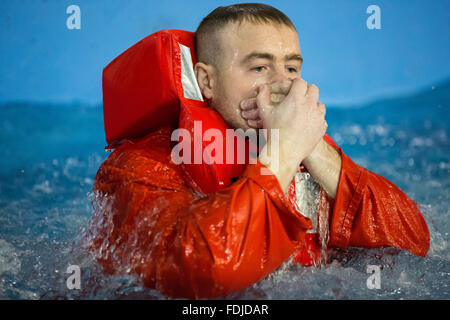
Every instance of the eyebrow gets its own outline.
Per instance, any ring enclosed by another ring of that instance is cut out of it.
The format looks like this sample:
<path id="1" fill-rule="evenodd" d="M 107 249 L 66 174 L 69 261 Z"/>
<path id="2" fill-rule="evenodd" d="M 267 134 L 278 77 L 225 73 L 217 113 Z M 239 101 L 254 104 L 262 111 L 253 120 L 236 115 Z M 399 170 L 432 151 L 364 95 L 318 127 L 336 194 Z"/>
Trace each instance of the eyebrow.
<path id="1" fill-rule="evenodd" d="M 302 64 L 303 60 L 303 57 L 299 54 L 293 54 L 285 56 L 285 61 L 296 60 L 301 62 Z"/>
<path id="2" fill-rule="evenodd" d="M 269 53 L 259 52 L 253 52 L 244 57 L 244 58 L 242 62 L 244 64 L 249 62 L 254 59 L 262 59 L 275 60 L 275 56 Z M 284 60 L 287 61 L 295 60 L 300 61 L 301 64 L 303 61 L 303 57 L 299 54 L 289 54 L 284 57 Z"/>

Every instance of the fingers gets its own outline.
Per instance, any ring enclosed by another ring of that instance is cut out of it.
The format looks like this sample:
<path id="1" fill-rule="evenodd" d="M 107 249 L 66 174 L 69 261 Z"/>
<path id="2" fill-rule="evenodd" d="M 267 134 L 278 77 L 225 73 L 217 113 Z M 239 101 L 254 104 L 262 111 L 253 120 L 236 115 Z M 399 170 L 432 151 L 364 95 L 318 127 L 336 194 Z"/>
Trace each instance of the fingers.
<path id="1" fill-rule="evenodd" d="M 240 103 L 241 112 L 241 116 L 245 119 L 250 127 L 255 128 L 262 128 L 262 122 L 260 118 L 257 104 L 256 99 L 257 98 L 252 98 L 245 100 Z"/>
<path id="2" fill-rule="evenodd" d="M 289 96 L 290 96 L 293 94 L 297 95 L 298 98 L 301 98 L 305 96 L 307 91 L 307 83 L 304 79 L 300 78 L 297 78 L 293 80 L 293 82 Z"/>
<path id="3" fill-rule="evenodd" d="M 306 97 L 312 100 L 313 101 L 317 101 L 319 97 L 319 90 L 317 86 L 313 84 L 308 84 L 305 80 L 301 78 L 298 78 L 293 81 L 292 89 L 291 87 L 291 92 L 293 91 L 297 96 L 299 99 Z"/>
<path id="4" fill-rule="evenodd" d="M 249 98 L 251 99 L 243 100 L 240 104 L 241 111 L 242 110 L 246 110 L 257 109 L 257 105 L 256 98 Z"/>
<path id="5" fill-rule="evenodd" d="M 242 117 L 246 120 L 249 127 L 257 129 L 262 128 L 263 128 L 263 123 L 261 119 L 260 120 L 259 112 L 257 107 L 256 98 L 252 98 L 241 103 L 241 113 Z"/>
<path id="6" fill-rule="evenodd" d="M 268 85 L 259 86 L 257 97 L 244 100 L 240 104 L 241 114 L 242 118 L 246 120 L 249 126 L 255 128 L 262 128 L 264 120 L 267 119 L 267 116 L 275 106 L 271 102 L 271 94 L 274 90 L 277 92 L 285 92 L 290 84 L 291 83 L 280 81 L 270 86 Z M 306 98 L 312 102 L 314 101 L 320 114 L 323 118 L 325 132 L 327 125 L 325 119 L 326 109 L 324 104 L 317 100 L 319 95 L 319 90 L 315 84 L 308 85 L 306 81 L 302 79 L 297 79 L 293 81 L 291 91 L 297 91 L 293 94 L 298 97 L 303 94 L 302 99 Z"/>
<path id="7" fill-rule="evenodd" d="M 314 101 L 317 101 L 319 97 L 319 90 L 317 86 L 313 84 L 309 85 L 307 85 L 307 91 L 305 96 Z"/>
<path id="8" fill-rule="evenodd" d="M 321 101 L 317 102 L 317 105 L 321 113 L 325 116 L 326 112 L 326 110 L 325 105 L 321 102 L 319 102 Z"/>
<path id="9" fill-rule="evenodd" d="M 247 120 L 255 120 L 259 118 L 259 113 L 258 109 L 252 109 L 250 110 L 245 110 L 241 112 L 243 118 Z"/>
<path id="10" fill-rule="evenodd" d="M 317 106 L 321 115 L 323 118 L 323 135 L 325 134 L 328 128 L 328 124 L 326 120 L 325 119 L 326 110 L 325 106 L 321 101 L 317 102 Z"/>
<path id="11" fill-rule="evenodd" d="M 253 128 L 263 128 L 263 120 L 262 120 L 265 116 L 272 108 L 270 104 L 270 90 L 266 84 L 258 88 L 258 94 L 256 98 L 252 98 L 244 100 L 240 103 L 241 115 L 247 122 L 248 125 Z"/>
<path id="12" fill-rule="evenodd" d="M 256 99 L 257 104 L 260 105 L 266 105 L 270 104 L 270 89 L 268 85 L 266 83 L 258 88 L 258 93 Z"/>
<path id="13" fill-rule="evenodd" d="M 323 137 L 326 133 L 328 128 L 328 124 L 326 120 L 324 120 L 323 131 Z"/>
<path id="14" fill-rule="evenodd" d="M 260 117 L 264 120 L 266 117 L 271 111 L 273 107 L 271 106 L 270 101 L 270 90 L 268 86 L 269 85 L 262 85 L 258 90 L 258 94 L 256 98 L 257 105 Z"/>
<path id="15" fill-rule="evenodd" d="M 256 129 L 263 128 L 263 121 L 260 119 L 256 120 L 248 120 L 247 122 L 249 126 Z"/>

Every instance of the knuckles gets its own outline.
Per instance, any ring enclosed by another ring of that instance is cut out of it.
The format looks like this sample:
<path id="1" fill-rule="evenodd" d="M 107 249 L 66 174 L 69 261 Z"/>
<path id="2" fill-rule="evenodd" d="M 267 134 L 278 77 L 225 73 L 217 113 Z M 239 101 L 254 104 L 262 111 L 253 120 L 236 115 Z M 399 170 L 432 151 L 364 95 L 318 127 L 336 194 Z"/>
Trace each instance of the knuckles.
<path id="1" fill-rule="evenodd" d="M 321 102 L 318 102 L 318 107 L 321 113 L 323 113 L 325 116 L 326 112 L 326 108 L 325 105 Z"/>
<path id="2" fill-rule="evenodd" d="M 306 95 L 311 99 L 314 101 L 318 100 L 319 94 L 319 90 L 317 86 L 313 84 L 309 84 L 311 85 L 308 85 L 308 89 Z"/>

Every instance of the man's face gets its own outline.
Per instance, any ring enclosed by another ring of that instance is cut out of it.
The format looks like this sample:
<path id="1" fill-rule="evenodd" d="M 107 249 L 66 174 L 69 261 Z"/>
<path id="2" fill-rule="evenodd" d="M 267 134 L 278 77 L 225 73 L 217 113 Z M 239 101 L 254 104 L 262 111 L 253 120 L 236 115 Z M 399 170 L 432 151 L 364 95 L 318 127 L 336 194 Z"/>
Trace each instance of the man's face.
<path id="1" fill-rule="evenodd" d="M 302 61 L 297 32 L 288 26 L 275 24 L 254 24 L 245 21 L 240 24 L 230 23 L 219 31 L 219 39 L 221 46 L 221 55 L 217 64 L 216 84 L 212 90 L 211 107 L 218 111 L 227 123 L 234 128 L 241 128 L 245 130 L 249 128 L 247 122 L 241 115 L 240 103 L 244 100 L 256 97 L 258 92 L 258 87 L 264 84 L 270 84 L 284 80 L 292 80 L 300 77 L 301 65 Z"/>

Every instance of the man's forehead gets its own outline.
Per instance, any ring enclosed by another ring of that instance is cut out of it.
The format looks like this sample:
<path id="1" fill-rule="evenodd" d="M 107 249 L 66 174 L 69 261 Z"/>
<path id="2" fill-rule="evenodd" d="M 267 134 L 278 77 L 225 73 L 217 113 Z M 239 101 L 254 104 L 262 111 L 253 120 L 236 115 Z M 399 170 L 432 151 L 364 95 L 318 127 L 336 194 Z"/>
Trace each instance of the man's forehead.
<path id="1" fill-rule="evenodd" d="M 275 22 L 255 22 L 244 20 L 242 21 L 232 22 L 228 22 L 225 26 L 221 27 L 218 31 L 224 35 L 232 35 L 236 37 L 241 38 L 249 35 L 256 36 L 260 35 L 265 37 L 265 34 L 260 31 L 273 33 L 274 31 L 283 32 L 287 31 L 293 34 L 298 35 L 295 29 L 289 26 Z"/>
<path id="2" fill-rule="evenodd" d="M 223 27 L 219 30 L 217 35 L 221 44 L 221 50 L 230 51 L 234 54 L 246 55 L 252 52 L 258 51 L 265 52 L 275 50 L 279 51 L 284 50 L 286 54 L 300 54 L 300 50 L 299 46 L 298 37 L 296 30 L 288 26 L 275 23 L 255 23 L 244 21 L 240 23 L 236 22 L 232 22 Z M 235 52 L 239 50 L 243 52 Z"/>

